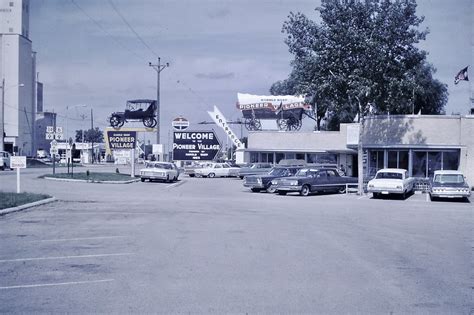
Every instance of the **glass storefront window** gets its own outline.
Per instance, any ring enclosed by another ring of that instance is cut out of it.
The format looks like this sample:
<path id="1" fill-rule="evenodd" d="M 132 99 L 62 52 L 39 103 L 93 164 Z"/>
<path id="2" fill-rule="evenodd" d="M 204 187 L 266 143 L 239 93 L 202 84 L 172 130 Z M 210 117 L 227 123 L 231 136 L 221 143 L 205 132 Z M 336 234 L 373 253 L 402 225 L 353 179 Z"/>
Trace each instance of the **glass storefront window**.
<path id="1" fill-rule="evenodd" d="M 443 169 L 446 170 L 458 170 L 459 166 L 459 151 L 449 151 L 447 152 L 443 152 Z"/>
<path id="2" fill-rule="evenodd" d="M 409 158 L 408 151 L 399 151 L 398 156 L 398 168 L 404 169 L 407 170 L 409 169 Z"/>
<path id="3" fill-rule="evenodd" d="M 426 177 L 426 173 L 427 155 L 425 151 L 417 151 L 413 152 L 413 160 L 412 158 L 413 164 L 412 168 L 412 173 L 414 177 Z"/>
<path id="4" fill-rule="evenodd" d="M 384 151 L 369 151 L 369 176 L 374 176 L 378 170 L 384 168 Z"/>
<path id="5" fill-rule="evenodd" d="M 284 159 L 285 156 L 284 153 L 277 153 L 275 154 L 276 158 L 275 162 L 278 164 L 282 159 Z"/>
<path id="6" fill-rule="evenodd" d="M 296 159 L 301 160 L 305 160 L 305 154 L 303 153 L 297 153 L 296 155 Z"/>
<path id="7" fill-rule="evenodd" d="M 398 151 L 388 151 L 388 168 L 398 168 Z"/>
<path id="8" fill-rule="evenodd" d="M 257 163 L 258 161 L 258 152 L 250 152 L 250 162 L 253 163 Z"/>
<path id="9" fill-rule="evenodd" d="M 442 163 L 441 165 L 442 156 L 441 152 L 428 152 L 428 172 L 427 177 L 431 177 L 430 178 L 434 175 L 434 171 L 443 169 L 442 168 Z"/>

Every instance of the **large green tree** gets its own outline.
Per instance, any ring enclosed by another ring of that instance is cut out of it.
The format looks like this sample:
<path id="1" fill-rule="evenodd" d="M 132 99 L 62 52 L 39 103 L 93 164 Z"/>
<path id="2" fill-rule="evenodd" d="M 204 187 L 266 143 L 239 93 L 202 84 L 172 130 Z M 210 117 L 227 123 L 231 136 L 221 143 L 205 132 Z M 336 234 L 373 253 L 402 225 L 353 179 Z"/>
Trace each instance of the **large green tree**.
<path id="1" fill-rule="evenodd" d="M 282 85 L 291 82 L 294 91 L 309 95 L 340 120 L 358 115 L 361 122 L 358 151 L 359 164 L 359 193 L 362 193 L 363 182 L 362 169 L 362 148 L 361 139 L 364 123 L 364 116 L 371 112 L 380 113 L 403 114 L 418 112 L 434 114 L 443 112 L 447 99 L 447 87 L 433 78 L 432 74 L 435 70 L 426 60 L 427 53 L 419 48 L 417 44 L 426 38 L 428 30 L 419 30 L 423 18 L 416 15 L 416 0 L 321 0 L 321 7 L 317 8 L 320 16 L 320 22 L 313 21 L 301 13 L 290 13 L 288 20 L 284 23 L 282 31 L 287 34 L 286 43 L 294 57 L 292 64 L 293 69 L 288 79 L 277 84 Z"/>
<path id="2" fill-rule="evenodd" d="M 410 0 L 322 0 L 321 7 L 316 9 L 320 13 L 321 21 L 317 22 L 310 19 L 303 13 L 290 13 L 288 20 L 284 23 L 282 31 L 287 34 L 286 42 L 294 58 L 292 62 L 293 69 L 287 80 L 276 82 L 271 89 L 272 93 L 284 91 L 309 95 L 317 107 L 319 114 L 329 111 L 339 121 L 349 121 L 357 115 L 361 118 L 371 110 L 379 113 L 404 114 L 420 111 L 427 114 L 442 113 L 447 100 L 447 87 L 431 76 L 435 69 L 426 62 L 426 52 L 418 48 L 417 44 L 426 38 L 428 30 L 418 30 L 424 18 L 416 16 L 416 1 Z"/>
<path id="3" fill-rule="evenodd" d="M 102 143 L 103 141 L 103 132 L 97 127 L 93 129 L 83 130 L 76 130 L 75 139 L 76 142 L 85 142 Z"/>

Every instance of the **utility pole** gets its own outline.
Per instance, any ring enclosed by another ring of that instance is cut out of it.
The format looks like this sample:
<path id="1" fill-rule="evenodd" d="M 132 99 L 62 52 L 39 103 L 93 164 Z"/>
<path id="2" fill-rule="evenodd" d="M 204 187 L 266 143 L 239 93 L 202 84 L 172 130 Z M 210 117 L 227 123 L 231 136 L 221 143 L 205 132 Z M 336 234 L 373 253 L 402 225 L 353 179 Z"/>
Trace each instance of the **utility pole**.
<path id="1" fill-rule="evenodd" d="M 5 134 L 4 121 L 4 108 L 5 86 L 5 80 L 3 77 L 2 82 L 2 87 L 1 85 L 2 90 L 1 101 L 2 99 L 1 105 L 1 109 L 0 114 L 1 112 L 0 123 L 0 151 L 4 151 L 4 138 Z"/>
<path id="2" fill-rule="evenodd" d="M 93 139 L 94 133 L 93 115 L 93 109 L 91 106 L 91 144 L 92 154 L 92 158 L 91 160 L 93 165 L 95 159 L 94 150 L 94 137 Z"/>
<path id="3" fill-rule="evenodd" d="M 169 67 L 169 63 L 167 63 L 163 65 L 161 63 L 161 59 L 159 56 L 158 59 L 157 64 L 153 64 L 149 61 L 149 66 L 153 68 L 157 73 L 157 98 L 156 102 L 157 107 L 156 109 L 157 127 L 157 131 L 156 135 L 157 135 L 156 143 L 158 144 L 162 143 L 160 141 L 160 126 L 161 128 L 160 119 L 161 119 L 160 112 L 160 73 L 167 67 Z"/>

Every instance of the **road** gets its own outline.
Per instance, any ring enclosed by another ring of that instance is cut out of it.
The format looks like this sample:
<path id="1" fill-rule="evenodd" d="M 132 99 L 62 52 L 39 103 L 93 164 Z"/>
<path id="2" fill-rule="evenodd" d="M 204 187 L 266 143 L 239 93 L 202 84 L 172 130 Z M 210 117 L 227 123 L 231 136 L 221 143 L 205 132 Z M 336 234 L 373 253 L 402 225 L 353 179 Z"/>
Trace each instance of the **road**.
<path id="1" fill-rule="evenodd" d="M 58 198 L 57 202 L 0 217 L 0 312 L 29 313 L 219 313 L 343 313 L 390 314 L 420 313 L 440 314 L 453 313 L 466 314 L 474 309 L 472 302 L 472 204 L 459 202 L 428 202 L 424 195 L 415 194 L 404 200 L 379 200 L 351 195 L 282 196 L 251 192 L 243 187 L 241 180 L 230 178 L 205 179 L 184 177 L 177 183 L 172 184 L 140 182 L 124 185 L 59 182 L 36 178 L 49 170 L 27 169 L 22 176 L 22 190 L 51 194 Z M 0 190 L 15 191 L 14 172 L 0 172 Z"/>

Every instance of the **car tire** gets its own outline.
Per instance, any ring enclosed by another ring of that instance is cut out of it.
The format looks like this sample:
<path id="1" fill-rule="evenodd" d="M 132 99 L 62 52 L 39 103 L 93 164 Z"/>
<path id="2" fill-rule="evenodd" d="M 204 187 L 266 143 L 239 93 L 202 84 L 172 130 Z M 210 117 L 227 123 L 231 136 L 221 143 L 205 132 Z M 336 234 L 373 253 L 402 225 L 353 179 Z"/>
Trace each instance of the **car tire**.
<path id="1" fill-rule="evenodd" d="M 275 186 L 270 183 L 269 184 L 266 189 L 266 192 L 269 193 L 275 193 L 276 191 L 276 190 Z"/>
<path id="2" fill-rule="evenodd" d="M 4 165 L 0 167 L 0 168 L 2 171 L 5 170 L 6 166 L 6 164 L 4 164 Z"/>
<path id="3" fill-rule="evenodd" d="M 240 179 L 244 179 L 244 176 L 239 176 Z"/>
<path id="4" fill-rule="evenodd" d="M 210 178 L 214 178 L 215 177 L 215 173 L 209 173 L 208 176 Z"/>
<path id="5" fill-rule="evenodd" d="M 306 185 L 303 185 L 300 191 L 300 195 L 303 196 L 308 196 L 310 193 L 310 186 Z"/>
<path id="6" fill-rule="evenodd" d="M 141 178 L 141 182 L 145 182 L 145 178 Z"/>
<path id="7" fill-rule="evenodd" d="M 285 195 L 288 193 L 285 191 L 278 191 L 278 194 L 281 195 Z"/>
<path id="8" fill-rule="evenodd" d="M 260 192 L 260 189 L 258 188 L 251 188 L 251 191 L 254 192 Z"/>
<path id="9" fill-rule="evenodd" d="M 165 181 L 166 182 L 168 182 L 166 183 L 170 182 L 170 178 L 168 174 Z"/>
<path id="10" fill-rule="evenodd" d="M 188 174 L 189 177 L 195 177 L 195 174 Z"/>
<path id="11" fill-rule="evenodd" d="M 178 177 L 176 175 L 173 179 L 173 183 L 174 182 L 178 180 Z"/>
<path id="12" fill-rule="evenodd" d="M 342 194 L 346 193 L 346 187 L 344 186 L 342 187 L 340 187 L 337 191 L 338 193 Z"/>
<path id="13" fill-rule="evenodd" d="M 378 199 L 379 197 L 379 193 L 375 193 L 374 191 L 373 195 L 373 199 Z"/>

